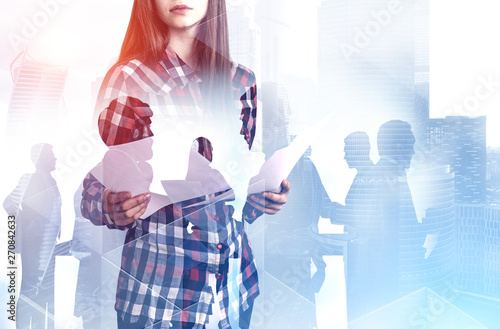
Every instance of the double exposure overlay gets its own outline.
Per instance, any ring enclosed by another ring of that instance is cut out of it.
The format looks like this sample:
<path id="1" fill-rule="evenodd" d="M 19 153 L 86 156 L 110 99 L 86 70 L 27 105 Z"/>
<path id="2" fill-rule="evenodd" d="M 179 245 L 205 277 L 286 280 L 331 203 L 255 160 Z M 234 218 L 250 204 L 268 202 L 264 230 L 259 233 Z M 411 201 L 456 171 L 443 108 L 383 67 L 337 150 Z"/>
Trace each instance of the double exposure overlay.
<path id="1" fill-rule="evenodd" d="M 293 0 L 128 0 L 124 1 L 30 0 L 2 4 L 0 103 L 2 107 L 2 183 L 0 189 L 4 220 L 0 230 L 0 269 L 1 328 L 85 329 L 166 328 L 317 329 L 500 328 L 500 136 L 497 131 L 500 81 L 499 50 L 492 45 L 499 26 L 488 1 L 467 5 L 444 0 L 440 6 L 427 0 L 313 0 L 307 3 Z"/>

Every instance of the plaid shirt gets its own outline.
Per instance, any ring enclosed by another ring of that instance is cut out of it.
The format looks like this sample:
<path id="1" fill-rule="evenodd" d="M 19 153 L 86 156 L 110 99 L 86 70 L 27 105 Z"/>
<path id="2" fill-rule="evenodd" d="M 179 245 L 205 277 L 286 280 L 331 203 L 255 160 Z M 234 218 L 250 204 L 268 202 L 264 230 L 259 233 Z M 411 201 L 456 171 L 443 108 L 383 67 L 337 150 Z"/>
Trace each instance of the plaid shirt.
<path id="1" fill-rule="evenodd" d="M 223 201 L 202 206 L 186 207 L 201 200 L 189 200 L 164 207 L 146 219 L 139 219 L 126 227 L 117 226 L 103 209 L 102 197 L 105 187 L 89 173 L 84 181 L 83 197 L 81 207 L 82 215 L 97 225 L 105 225 L 111 228 L 128 229 L 127 235 L 122 254 L 122 263 L 118 281 L 116 309 L 121 319 L 127 322 L 142 322 L 147 327 L 161 322 L 161 328 L 182 327 L 202 328 L 207 322 L 214 296 L 208 284 L 210 273 L 215 273 L 217 280 L 217 297 L 220 309 L 220 328 L 231 328 L 228 318 L 229 297 L 228 280 L 229 258 L 240 258 L 241 264 L 237 279 L 240 309 L 246 310 L 259 293 L 256 265 L 244 228 L 244 223 L 233 219 L 234 208 Z M 138 121 L 147 122 L 155 111 L 160 111 L 166 116 L 182 120 L 186 118 L 200 116 L 200 78 L 168 47 L 161 61 L 156 66 L 148 66 L 137 60 L 114 66 L 108 73 L 102 85 L 97 104 L 105 110 L 100 114 L 99 131 L 108 146 L 124 143 L 122 135 L 124 129 L 135 138 L 152 135 L 150 130 L 134 126 Z M 233 65 L 232 76 L 233 93 L 239 103 L 242 126 L 241 132 L 250 148 L 255 134 L 256 102 L 256 87 L 254 73 L 241 66 Z M 243 210 L 242 218 L 250 224 L 261 214 L 247 203 Z M 189 222 L 195 224 L 190 234 L 188 228 Z"/>

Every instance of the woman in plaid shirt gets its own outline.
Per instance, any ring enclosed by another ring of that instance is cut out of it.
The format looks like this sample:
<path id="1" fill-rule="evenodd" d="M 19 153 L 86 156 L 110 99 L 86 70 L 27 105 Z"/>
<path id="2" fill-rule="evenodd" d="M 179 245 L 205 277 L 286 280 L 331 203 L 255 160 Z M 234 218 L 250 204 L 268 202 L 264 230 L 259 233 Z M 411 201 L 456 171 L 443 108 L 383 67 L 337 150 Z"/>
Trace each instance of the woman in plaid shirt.
<path id="1" fill-rule="evenodd" d="M 102 111 L 99 118 L 99 130 L 104 142 L 109 146 L 127 143 L 152 137 L 154 129 L 157 142 L 160 136 L 170 144 L 179 144 L 194 132 L 200 136 L 208 135 L 214 147 L 214 158 L 240 163 L 244 171 L 246 158 L 238 149 L 236 134 L 243 134 L 245 144 L 251 147 L 255 134 L 256 105 L 257 101 L 255 78 L 253 72 L 230 61 L 224 0 L 135 0 L 129 24 L 118 63 L 109 70 L 100 89 L 97 105 Z M 231 259 L 239 259 L 240 263 L 236 279 L 239 298 L 239 328 L 248 328 L 254 299 L 258 294 L 256 266 L 244 228 L 244 220 L 250 223 L 263 213 L 274 214 L 280 210 L 286 199 L 290 186 L 286 180 L 282 182 L 280 193 L 265 192 L 248 196 L 239 221 L 233 207 L 224 201 L 192 206 L 197 200 L 178 202 L 160 209 L 147 218 L 142 218 L 151 199 L 150 192 L 136 195 L 126 192 L 112 193 L 90 173 L 85 178 L 81 210 L 83 215 L 97 225 L 105 225 L 113 229 L 128 229 L 123 251 L 115 307 L 117 311 L 119 328 L 207 328 L 210 313 L 219 313 L 218 324 L 219 328 L 231 328 L 229 321 L 229 297 L 228 276 Z M 178 155 L 165 151 L 168 163 L 182 162 Z M 212 150 L 200 152 L 208 161 L 212 162 Z M 209 285 L 209 281 L 215 281 L 215 293 Z"/>

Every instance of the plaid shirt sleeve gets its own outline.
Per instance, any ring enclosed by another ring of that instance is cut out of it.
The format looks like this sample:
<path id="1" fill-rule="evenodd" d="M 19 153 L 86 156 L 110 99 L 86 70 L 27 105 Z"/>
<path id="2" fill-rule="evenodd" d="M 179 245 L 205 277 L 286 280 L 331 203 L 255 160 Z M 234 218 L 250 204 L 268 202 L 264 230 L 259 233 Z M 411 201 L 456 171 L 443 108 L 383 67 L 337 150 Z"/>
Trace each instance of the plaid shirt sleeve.
<path id="1" fill-rule="evenodd" d="M 254 73 L 250 70 L 240 65 L 237 68 L 233 81 L 239 84 L 239 87 L 235 89 L 236 95 L 239 99 L 241 110 L 240 120 L 242 120 L 242 126 L 240 134 L 243 135 L 250 149 L 253 143 L 255 135 L 257 108 L 257 92 L 256 79 Z"/>
<path id="2" fill-rule="evenodd" d="M 109 105 L 101 113 L 98 120 L 99 132 L 105 144 L 109 146 L 118 145 L 153 136 L 153 134 L 150 128 L 151 122 L 150 116 L 154 115 L 148 104 L 144 103 L 137 98 L 125 96 L 120 96 L 119 98 L 113 99 Z"/>
<path id="3" fill-rule="evenodd" d="M 81 210 L 82 216 L 88 219 L 95 225 L 105 225 L 111 228 L 116 228 L 114 223 L 109 216 L 109 214 L 105 214 L 103 210 L 102 203 L 102 195 L 105 188 L 92 174 L 88 173 L 83 182 L 83 186 L 81 206 Z"/>
<path id="4" fill-rule="evenodd" d="M 149 125 L 151 121 L 152 112 L 147 105 L 143 103 L 138 99 L 127 96 L 127 89 L 125 83 L 126 78 L 120 66 L 116 66 L 109 71 L 104 80 L 100 89 L 96 106 L 98 110 L 103 109 L 99 117 L 99 131 L 103 140 L 108 146 L 122 144 L 129 138 L 135 134 L 152 135 Z M 115 225 L 108 212 L 104 210 L 102 198 L 105 188 L 93 175 L 89 173 L 84 180 L 83 185 L 81 208 L 81 212 L 83 216 L 91 221 L 95 225 L 106 225 L 108 228 L 124 230 L 133 225 L 123 226 Z"/>
<path id="5" fill-rule="evenodd" d="M 105 188 L 91 173 L 88 173 L 84 180 L 83 185 L 81 208 L 82 216 L 90 220 L 95 225 L 105 225 L 111 229 L 117 229 L 124 230 L 130 227 L 132 225 L 124 226 L 120 226 L 115 224 L 107 211 L 104 210 L 102 198 Z"/>
<path id="6" fill-rule="evenodd" d="M 250 149 L 253 143 L 255 137 L 256 129 L 257 103 L 257 90 L 255 74 L 250 70 L 240 65 L 237 68 L 234 79 L 241 85 L 237 89 L 241 110 L 240 120 L 242 121 L 242 127 L 240 133 L 245 139 L 248 144 Z M 242 217 L 247 223 L 252 223 L 263 214 L 263 213 L 255 208 L 247 202 L 243 209 Z"/>

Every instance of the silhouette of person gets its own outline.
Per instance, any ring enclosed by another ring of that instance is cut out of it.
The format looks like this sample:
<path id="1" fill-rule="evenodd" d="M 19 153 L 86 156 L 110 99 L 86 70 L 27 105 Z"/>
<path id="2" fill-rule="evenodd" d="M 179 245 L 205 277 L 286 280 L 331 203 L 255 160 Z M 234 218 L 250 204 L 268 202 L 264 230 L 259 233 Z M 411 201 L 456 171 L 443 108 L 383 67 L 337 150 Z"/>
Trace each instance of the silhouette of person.
<path id="1" fill-rule="evenodd" d="M 317 327 L 315 293 L 319 292 L 325 279 L 326 264 L 323 258 L 325 252 L 323 247 L 317 238 L 319 234 L 318 223 L 321 214 L 327 212 L 330 200 L 325 190 L 318 172 L 310 157 L 310 147 L 297 162 L 287 178 L 294 188 L 288 196 L 287 207 L 283 208 L 278 214 L 264 218 L 263 224 L 264 234 L 264 240 L 260 247 L 262 248 L 264 270 L 275 279 L 270 279 L 266 289 L 265 299 L 259 306 L 267 309 L 270 303 L 274 311 L 265 316 L 264 323 L 264 328 L 296 328 L 305 329 Z M 262 101 L 263 128 L 262 149 L 267 161 L 277 150 L 289 145 L 289 135 L 285 105 L 285 100 L 277 95 L 287 94 L 282 86 L 274 82 L 264 82 L 261 89 Z M 280 303 L 273 299 L 276 295 L 284 295 L 284 301 Z M 311 269 L 311 262 L 316 268 L 315 273 Z"/>
<path id="2" fill-rule="evenodd" d="M 324 282 L 326 266 L 323 256 L 327 253 L 317 238 L 319 234 L 318 224 L 320 216 L 330 204 L 330 200 L 325 190 L 317 170 L 310 158 L 310 147 L 297 162 L 287 179 L 292 184 L 297 188 L 288 197 L 288 207 L 273 217 L 268 216 L 265 220 L 264 245 L 264 260 L 265 270 L 275 278 L 279 280 L 294 292 L 293 297 L 288 299 L 287 303 L 277 306 L 271 318 L 266 320 L 266 328 L 283 327 L 304 329 L 317 327 L 315 293 L 319 292 Z M 316 267 L 315 273 L 311 269 L 311 262 Z"/>
<path id="3" fill-rule="evenodd" d="M 355 315 L 361 315 L 384 306 L 398 298 L 399 294 L 400 228 L 405 221 L 412 220 L 417 221 L 410 190 L 406 178 L 406 171 L 410 166 L 414 151 L 415 139 L 409 123 L 398 120 L 393 120 L 385 123 L 378 130 L 377 143 L 380 159 L 367 176 L 363 186 L 364 204 L 361 209 L 367 214 L 362 221 L 358 221 L 356 231 L 357 236 L 356 265 L 357 269 L 349 279 L 353 285 L 358 285 L 361 296 L 357 300 Z"/>
<path id="4" fill-rule="evenodd" d="M 193 141 L 189 156 L 188 168 L 186 178 L 186 182 L 199 182 L 201 188 L 199 196 L 181 201 L 184 207 L 189 208 L 186 213 L 198 212 L 203 208 L 203 204 L 209 203 L 216 197 L 225 193 L 227 194 L 220 201 L 230 201 L 235 200 L 234 193 L 227 193 L 233 191 L 219 171 L 210 167 L 213 157 L 213 147 L 211 141 L 205 137 L 198 137 Z M 197 229 L 201 229 L 205 230 L 209 229 L 210 221 L 200 215 L 199 218 L 191 217 L 191 223 Z M 217 205 L 223 205 L 225 202 L 218 202 Z M 197 204 L 197 206 L 192 206 Z"/>
<path id="5" fill-rule="evenodd" d="M 200 182 L 203 189 L 206 193 L 208 197 L 214 197 L 230 190 L 231 188 L 221 173 L 210 166 L 213 158 L 213 147 L 211 141 L 205 137 L 198 137 L 193 142 L 189 157 L 188 170 L 186 176 L 186 181 L 196 181 Z M 234 200 L 234 194 L 232 199 Z"/>
<path id="6" fill-rule="evenodd" d="M 16 251 L 21 254 L 22 274 L 22 279 L 19 299 L 17 305 L 16 328 L 29 328 L 31 319 L 31 328 L 45 328 L 45 317 L 47 316 L 48 328 L 54 328 L 54 281 L 55 259 L 54 249 L 60 233 L 61 221 L 61 198 L 56 182 L 50 173 L 56 169 L 56 159 L 50 144 L 35 144 L 31 150 L 31 157 L 36 169 L 35 173 L 27 174 L 22 176 L 16 188 L 8 195 L 3 204 L 6 211 L 11 215 L 15 215 L 17 223 L 17 244 L 20 248 Z"/>
<path id="7" fill-rule="evenodd" d="M 333 201 L 326 217 L 330 218 L 332 223 L 345 225 L 345 231 L 350 233 L 351 237 L 356 234 L 356 222 L 362 219 L 359 209 L 362 206 L 366 193 L 363 187 L 367 177 L 369 176 L 373 167 L 373 163 L 370 158 L 370 146 L 369 137 L 366 132 L 357 131 L 348 135 L 344 140 L 344 158 L 347 164 L 350 169 L 355 169 L 357 173 L 352 183 L 345 200 L 345 206 Z"/>
<path id="8" fill-rule="evenodd" d="M 362 304 L 364 297 L 356 278 L 363 269 L 360 267 L 359 248 L 360 241 L 358 235 L 363 226 L 363 222 L 370 220 L 371 213 L 370 204 L 366 202 L 369 198 L 367 179 L 371 174 L 374 165 L 370 158 L 370 146 L 369 137 L 365 132 L 357 131 L 348 135 L 344 140 L 344 158 L 349 168 L 357 171 L 347 195 L 345 199 L 345 206 L 333 201 L 326 217 L 330 218 L 331 222 L 335 224 L 344 224 L 344 229 L 349 235 L 347 250 L 347 256 L 345 260 L 346 276 L 346 288 L 347 316 L 349 322 L 360 316 L 357 305 Z"/>

